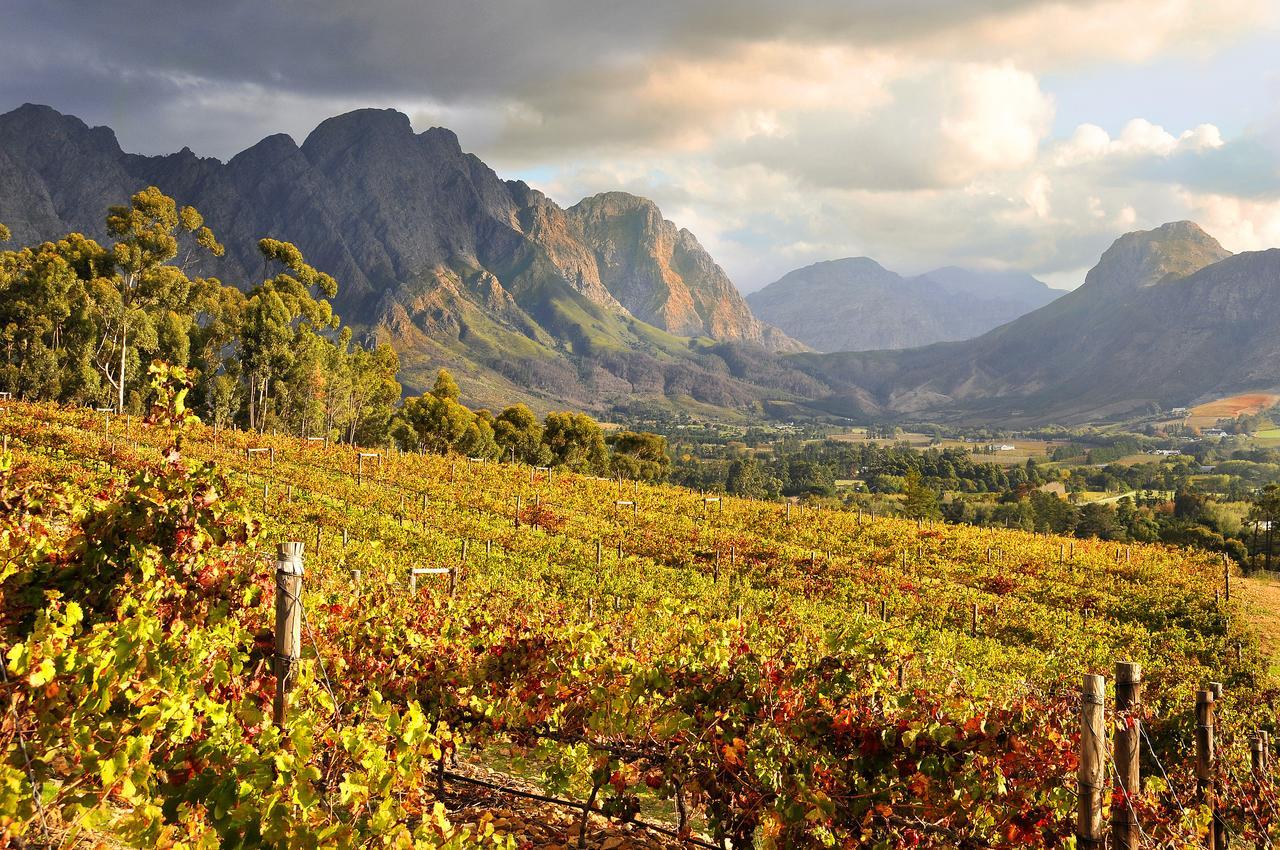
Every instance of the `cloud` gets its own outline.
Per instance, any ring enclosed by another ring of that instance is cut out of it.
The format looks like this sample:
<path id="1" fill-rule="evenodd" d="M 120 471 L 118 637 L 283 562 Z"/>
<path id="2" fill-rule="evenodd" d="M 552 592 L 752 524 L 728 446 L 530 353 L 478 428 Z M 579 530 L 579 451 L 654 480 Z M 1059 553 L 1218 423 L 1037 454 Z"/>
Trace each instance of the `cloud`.
<path id="1" fill-rule="evenodd" d="M 1052 116 L 1052 104 L 1031 75 L 1007 65 L 987 66 L 968 63 L 954 66 L 935 64 L 886 86 L 879 98 L 864 97 L 860 103 L 839 102 L 776 113 L 774 132 L 754 134 L 721 147 L 720 161 L 732 164 L 756 163 L 793 176 L 813 186 L 894 190 L 938 188 L 962 184 L 987 171 L 1020 167 L 1033 160 Z"/>
<path id="2" fill-rule="evenodd" d="M 0 32 L 0 110 L 35 100 L 116 129 L 126 150 L 159 154 L 183 147 L 226 158 L 271 133 L 285 131 L 300 140 L 322 119 L 356 107 L 391 106 L 410 114 L 417 129 L 443 124 L 504 175 L 523 175 L 565 204 L 596 191 L 621 188 L 653 197 L 675 222 L 691 228 L 745 289 L 759 287 L 802 262 L 867 253 L 906 273 L 949 262 L 1027 268 L 1063 282 L 1087 267 L 1119 232 L 1195 216 L 1234 247 L 1277 241 L 1276 201 L 1280 194 L 1280 133 L 1264 125 L 1223 133 L 1209 113 L 1186 128 L 1166 129 L 1145 118 L 1140 103 L 1122 128 L 1083 124 L 1063 138 L 1053 138 L 1052 75 L 1174 56 L 1194 60 L 1275 22 L 1275 0 L 814 0 L 605 0 L 586 9 L 578 0 L 477 3 L 472 0 L 380 0 L 358 4 L 333 0 L 258 2 L 9 0 Z"/>

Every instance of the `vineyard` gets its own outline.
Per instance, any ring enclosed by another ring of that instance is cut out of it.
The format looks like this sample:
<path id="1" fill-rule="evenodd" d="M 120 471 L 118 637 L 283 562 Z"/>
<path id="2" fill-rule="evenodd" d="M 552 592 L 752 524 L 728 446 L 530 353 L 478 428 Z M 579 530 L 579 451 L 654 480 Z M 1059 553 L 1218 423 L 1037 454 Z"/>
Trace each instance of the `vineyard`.
<path id="1" fill-rule="evenodd" d="M 1218 557 L 1164 546 L 1127 546 L 746 500 L 544 469 L 208 428 L 186 415 L 174 385 L 158 385 L 166 400 L 146 421 L 99 411 L 1 401 L 0 585 L 6 658 L 0 778 L 0 835 L 21 846 L 95 844 L 103 835 L 131 846 L 471 847 L 1149 847 L 1266 846 L 1280 823 L 1267 744 L 1279 697 Z M 511 808 L 532 802 L 564 816 L 512 829 Z M 1114 671 L 1120 662 L 1130 678 L 1117 695 Z"/>

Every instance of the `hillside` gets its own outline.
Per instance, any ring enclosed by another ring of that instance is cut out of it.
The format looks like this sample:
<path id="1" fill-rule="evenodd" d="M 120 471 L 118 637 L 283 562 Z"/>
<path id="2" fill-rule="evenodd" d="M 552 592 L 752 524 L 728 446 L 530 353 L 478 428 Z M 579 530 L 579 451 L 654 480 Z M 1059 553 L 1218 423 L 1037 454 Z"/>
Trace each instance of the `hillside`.
<path id="1" fill-rule="evenodd" d="M 189 151 L 151 158 L 123 152 L 110 128 L 92 127 L 47 107 L 27 105 L 0 116 L 0 216 L 19 245 L 60 237 L 73 229 L 101 238 L 105 209 L 149 184 L 199 209 L 228 252 L 194 270 L 243 288 L 258 282 L 263 267 L 255 243 L 265 235 L 295 243 L 315 266 L 334 275 L 342 285 L 335 306 L 345 320 L 399 349 L 409 390 L 421 389 L 440 365 L 467 376 L 474 402 L 497 405 L 524 398 L 542 408 L 553 403 L 600 409 L 636 399 L 690 401 L 732 409 L 753 409 L 761 398 L 782 392 L 741 380 L 700 347 L 721 344 L 794 351 L 802 347 L 754 317 L 737 290 L 692 234 L 669 223 L 648 200 L 618 193 L 589 198 L 567 211 L 520 181 L 504 181 L 442 127 L 415 134 L 406 115 L 390 110 L 360 109 L 322 122 L 299 146 L 287 135 L 272 135 L 224 163 Z"/>
<path id="2" fill-rule="evenodd" d="M 912 348 L 936 342 L 969 339 L 1053 301 L 1059 294 L 1026 274 L 979 271 L 948 267 L 909 279 L 888 270 L 867 257 L 820 262 L 792 272 L 746 298 L 750 306 L 760 318 L 816 350 L 830 352 Z"/>
<path id="3" fill-rule="evenodd" d="M 1280 331 L 1270 306 L 1280 292 L 1280 249 L 1233 255 L 1192 222 L 1179 222 L 1121 236 L 1103 255 L 1080 288 L 1045 306 L 973 340 L 940 344 L 907 351 L 798 356 L 806 371 L 841 389 L 821 402 L 827 409 L 851 415 L 902 415 L 1006 422 L 1074 422 L 1139 413 L 1154 403 L 1167 408 L 1240 391 L 1260 391 L 1275 387 L 1280 369 Z"/>
<path id="4" fill-rule="evenodd" d="M 261 830 L 282 846 L 322 834 L 333 846 L 356 847 L 397 835 L 427 847 L 585 846 L 597 850 L 698 841 L 709 847 L 903 846 L 920 847 L 1060 847 L 1075 828 L 1081 674 L 1110 675 L 1117 660 L 1142 664 L 1148 748 L 1170 784 L 1134 797 L 1151 846 L 1197 847 L 1197 823 L 1192 748 L 1194 691 L 1210 680 L 1227 683 L 1216 717 L 1221 740 L 1239 742 L 1273 722 L 1276 695 L 1238 602 L 1215 600 L 1223 575 L 1217 557 L 1168 547 L 1113 544 L 727 498 L 707 501 L 698 492 L 434 455 L 382 454 L 189 424 L 181 453 L 163 412 L 152 425 L 83 410 L 10 403 L 0 538 L 8 543 L 1 599 L 9 672 L 6 700 L 19 706 L 34 773 L 59 836 L 74 814 L 95 838 L 180 833 L 211 847 Z M 1222 819 L 1243 844 L 1255 839 L 1249 786 L 1222 783 Z M 532 788 L 575 813 L 574 820 L 513 817 L 508 809 Z M 270 717 L 282 640 L 294 682 L 275 725 Z M 6 822 L 11 835 L 36 837 L 42 824 L 29 799 Z M 285 558 L 272 581 L 277 543 L 301 540 L 301 577 Z M 299 632 L 275 630 L 273 595 L 284 612 L 300 599 Z M 1245 747 L 1222 747 L 1222 768 L 1249 777 Z M 1100 762 L 1098 812 L 1114 791 Z M 13 734 L 1 738 L 9 765 L 22 764 Z M 7 780 L 21 802 L 26 777 L 10 766 Z"/>

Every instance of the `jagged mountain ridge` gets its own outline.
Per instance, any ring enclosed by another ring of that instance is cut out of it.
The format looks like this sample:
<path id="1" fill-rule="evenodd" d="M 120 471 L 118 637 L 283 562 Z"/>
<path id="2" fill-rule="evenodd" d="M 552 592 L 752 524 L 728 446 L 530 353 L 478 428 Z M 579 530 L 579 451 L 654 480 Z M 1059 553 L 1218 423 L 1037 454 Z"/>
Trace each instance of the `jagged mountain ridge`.
<path id="1" fill-rule="evenodd" d="M 263 235 L 295 242 L 313 264 L 333 274 L 342 286 L 335 305 L 344 318 L 391 340 L 402 354 L 410 386 L 421 386 L 435 366 L 448 365 L 475 379 L 475 400 L 494 403 L 523 396 L 572 401 L 589 407 L 634 395 L 693 396 L 709 404 L 736 406 L 759 401 L 760 389 L 731 375 L 707 343 L 691 345 L 686 337 L 794 351 L 803 347 L 756 319 L 722 270 L 687 231 L 677 230 L 650 201 L 616 192 L 588 199 L 567 211 L 521 181 L 504 181 L 441 127 L 415 134 L 406 115 L 392 110 L 363 109 L 323 121 L 299 146 L 286 134 L 271 135 L 227 161 L 198 157 L 188 149 L 158 158 L 124 153 L 109 128 L 94 128 L 48 107 L 26 105 L 0 117 L 0 217 L 21 245 L 79 230 L 102 238 L 105 209 L 150 183 L 201 211 L 228 251 L 198 271 L 244 287 L 263 274 L 255 243 Z"/>
<path id="2" fill-rule="evenodd" d="M 1280 293 L 1280 249 L 1232 254 L 1194 223 L 1183 221 L 1121 236 L 1103 255 L 1082 286 L 1044 307 L 974 339 L 907 350 L 796 356 L 810 375 L 840 389 L 818 403 L 827 410 L 855 416 L 982 421 L 1071 423 L 1136 414 L 1153 403 L 1167 408 L 1236 392 L 1270 389 L 1280 385 L 1280 324 L 1269 307 Z"/>
<path id="3" fill-rule="evenodd" d="M 969 339 L 1043 306 L 1061 294 L 1027 274 L 1011 272 L 991 272 L 948 267 L 914 277 L 905 277 L 886 269 L 871 258 L 862 257 L 820 262 L 791 272 L 746 298 L 756 315 L 817 351 L 832 352 L 911 348 L 936 342 Z"/>

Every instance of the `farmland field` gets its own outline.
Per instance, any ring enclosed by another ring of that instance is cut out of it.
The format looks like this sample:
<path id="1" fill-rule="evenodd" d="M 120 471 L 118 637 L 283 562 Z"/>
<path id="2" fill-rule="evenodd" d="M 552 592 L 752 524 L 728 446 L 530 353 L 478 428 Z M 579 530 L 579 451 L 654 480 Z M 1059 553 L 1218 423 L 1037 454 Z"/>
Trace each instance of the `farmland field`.
<path id="1" fill-rule="evenodd" d="M 1160 765 L 1141 792 L 1101 796 L 1103 809 L 1126 805 L 1158 846 L 1198 847 L 1209 815 L 1198 799 L 1191 746 L 1196 692 L 1212 679 L 1227 686 L 1219 708 L 1221 819 L 1246 844 L 1270 829 L 1275 812 L 1255 804 L 1272 779 L 1248 773 L 1248 737 L 1275 724 L 1277 690 L 1238 600 L 1218 600 L 1224 569 L 1218 558 L 1170 547 L 1113 544 L 796 507 L 503 464 L 383 452 L 190 425 L 147 424 L 95 412 L 12 403 L 2 417 L 9 450 L 0 523 L 8 676 L 4 697 L 27 721 L 2 733 L 10 758 L 0 774 L 9 834 L 36 839 L 49 820 L 64 842 L 110 833 L 132 843 L 215 846 L 252 831 L 264 844 L 346 846 L 624 846 L 624 842 L 753 846 L 1067 847 L 1076 827 L 1080 678 L 1126 660 L 1143 664 L 1147 766 Z M 282 726 L 272 725 L 273 555 L 286 539 L 304 543 L 302 652 Z M 540 792 L 587 806 L 600 816 L 550 827 L 536 842 L 494 803 L 464 797 L 482 767 L 492 785 L 509 769 Z M 19 746 L 36 753 L 28 775 Z M 39 784 L 41 807 L 22 789 Z"/>
<path id="2" fill-rule="evenodd" d="M 1211 427 L 1220 419 L 1260 413 L 1280 403 L 1280 394 L 1256 392 L 1227 397 L 1192 407 L 1185 421 L 1190 427 Z"/>

